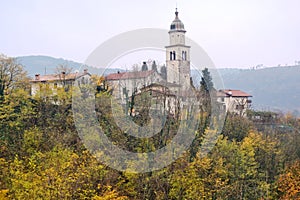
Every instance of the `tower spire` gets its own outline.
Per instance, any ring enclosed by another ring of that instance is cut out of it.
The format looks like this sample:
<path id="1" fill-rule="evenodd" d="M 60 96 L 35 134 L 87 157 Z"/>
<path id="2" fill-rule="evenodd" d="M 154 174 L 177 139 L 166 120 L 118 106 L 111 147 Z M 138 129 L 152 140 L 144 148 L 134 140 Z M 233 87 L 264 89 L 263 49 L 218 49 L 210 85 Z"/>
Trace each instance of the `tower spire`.
<path id="1" fill-rule="evenodd" d="M 176 11 L 175 12 L 176 18 L 178 18 L 178 14 L 177 5 L 176 7 Z"/>

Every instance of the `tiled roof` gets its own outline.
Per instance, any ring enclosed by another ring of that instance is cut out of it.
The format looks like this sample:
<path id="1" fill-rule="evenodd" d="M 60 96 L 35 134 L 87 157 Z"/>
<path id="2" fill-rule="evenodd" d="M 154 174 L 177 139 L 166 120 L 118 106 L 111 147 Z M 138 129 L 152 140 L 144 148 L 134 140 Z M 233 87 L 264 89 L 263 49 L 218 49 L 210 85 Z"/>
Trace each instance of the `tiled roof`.
<path id="1" fill-rule="evenodd" d="M 37 82 L 52 81 L 69 80 L 75 80 L 77 78 L 87 74 L 90 75 L 89 73 L 84 73 L 84 72 L 82 73 L 74 73 L 64 74 L 66 75 L 62 74 L 55 74 L 41 75 L 36 75 L 35 79 L 33 80 L 30 81 L 32 82 Z M 62 77 L 65 76 L 64 78 Z M 38 78 L 36 77 L 38 76 Z"/>
<path id="2" fill-rule="evenodd" d="M 219 90 L 217 94 L 217 96 L 222 97 L 231 97 L 229 96 L 236 97 L 252 97 L 252 95 L 248 94 L 247 93 L 240 90 L 235 90 L 228 89 L 224 90 Z"/>
<path id="3" fill-rule="evenodd" d="M 151 95 L 152 97 L 165 95 L 166 96 L 171 96 L 176 97 L 176 95 L 172 93 L 168 90 L 166 91 L 162 91 L 155 89 L 149 89 L 151 90 L 143 91 L 142 91 L 136 94 L 136 96 L 138 96 L 145 92 L 150 92 L 153 94 Z"/>
<path id="4" fill-rule="evenodd" d="M 123 72 L 110 74 L 106 76 L 106 80 L 117 80 L 126 79 L 130 79 L 145 78 L 149 76 L 155 72 L 154 70 L 150 70 L 148 71 L 144 71 L 128 72 Z"/>

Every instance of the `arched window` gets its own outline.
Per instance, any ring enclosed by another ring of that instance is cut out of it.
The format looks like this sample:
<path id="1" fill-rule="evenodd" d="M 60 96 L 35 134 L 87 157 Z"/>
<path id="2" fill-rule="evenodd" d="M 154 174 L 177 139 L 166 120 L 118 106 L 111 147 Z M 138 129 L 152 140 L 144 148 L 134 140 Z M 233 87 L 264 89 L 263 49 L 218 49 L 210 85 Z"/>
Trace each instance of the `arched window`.
<path id="1" fill-rule="evenodd" d="M 173 60 L 176 60 L 176 54 L 174 50 L 173 53 Z"/>
<path id="2" fill-rule="evenodd" d="M 170 60 L 173 60 L 173 54 L 174 53 L 170 52 Z"/>

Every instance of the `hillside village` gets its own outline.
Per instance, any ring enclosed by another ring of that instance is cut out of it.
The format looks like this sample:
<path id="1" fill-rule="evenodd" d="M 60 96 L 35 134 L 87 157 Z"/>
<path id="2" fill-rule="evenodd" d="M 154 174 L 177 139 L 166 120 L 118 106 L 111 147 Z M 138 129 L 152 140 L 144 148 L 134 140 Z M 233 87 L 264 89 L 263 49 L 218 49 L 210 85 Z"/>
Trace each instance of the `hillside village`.
<path id="1" fill-rule="evenodd" d="M 185 35 L 186 31 L 182 22 L 179 18 L 179 14 L 176 9 L 175 18 L 170 25 L 169 36 L 169 43 L 166 47 L 166 65 L 160 66 L 156 66 L 155 60 L 149 67 L 145 61 L 141 68 L 136 71 L 120 72 L 109 74 L 105 77 L 105 84 L 111 89 L 113 97 L 121 101 L 121 105 L 129 105 L 133 96 L 141 96 L 141 92 L 150 91 L 154 94 L 155 92 L 156 103 L 157 105 L 157 99 L 164 99 L 161 97 L 165 96 L 163 104 L 170 108 L 170 113 L 174 113 L 177 106 L 175 102 L 180 101 L 183 106 L 185 101 L 195 89 L 191 76 L 190 59 L 190 51 L 192 51 L 191 47 L 185 44 Z M 39 89 L 49 89 L 55 91 L 57 88 L 62 87 L 71 86 L 75 81 L 86 84 L 91 82 L 91 75 L 85 68 L 83 72 L 69 73 L 62 71 L 58 74 L 52 74 L 44 75 L 36 74 L 34 80 L 31 81 L 31 95 L 35 95 Z M 214 89 L 209 91 L 215 95 L 220 108 L 226 111 L 237 114 L 242 116 L 246 116 L 246 111 L 250 108 L 252 95 L 234 88 L 235 89 L 221 89 L 217 91 Z M 131 110 L 136 108 L 130 107 Z"/>
<path id="2" fill-rule="evenodd" d="M 85 67 L 77 72 L 61 66 L 55 73 L 38 72 L 29 80 L 24 67 L 15 59 L 0 54 L 0 200 L 17 199 L 48 199 L 52 200 L 61 199 L 125 200 L 214 199 L 300 199 L 300 119 L 291 114 L 254 110 L 252 104 L 260 97 L 254 94 L 261 88 L 267 87 L 270 82 L 259 83 L 255 90 L 249 86 L 250 81 L 248 76 L 237 77 L 236 82 L 244 79 L 247 90 L 238 87 L 222 88 L 215 88 L 212 77 L 208 68 L 202 69 L 199 83 L 193 82 L 192 76 L 190 54 L 193 49 L 185 43 L 185 28 L 176 8 L 175 18 L 171 23 L 169 31 L 170 40 L 165 48 L 166 63 L 160 66 L 153 63 L 142 62 L 141 68 L 130 71 L 113 70 L 100 77 Z M 296 86 L 287 84 L 282 80 L 293 79 L 298 84 L 298 74 L 289 68 L 291 74 L 284 74 L 279 67 L 280 76 L 275 73 L 271 74 L 277 82 L 276 89 L 291 87 L 292 93 L 286 91 L 283 96 L 285 100 L 298 99 Z M 245 73 L 257 79 L 265 80 L 270 71 L 259 71 L 266 73 L 252 74 L 252 70 Z M 136 137 L 131 130 L 139 132 L 143 129 L 147 134 L 153 130 L 155 134 L 145 137 Z M 183 146 L 187 140 L 191 140 L 181 155 L 175 145 Z M 137 159 L 127 159 L 121 151 L 132 154 Z M 151 166 L 165 164 L 159 169 Z M 269 95 L 271 99 L 276 100 L 277 96 Z M 159 152 L 160 158 L 155 157 L 155 152 Z M 162 152 L 165 147 L 171 151 Z M 110 141 L 109 145 L 105 145 L 104 141 Z M 109 158 L 105 161 L 102 156 Z M 110 160 L 114 165 L 109 165 Z M 125 120 L 120 123 L 119 119 Z"/>

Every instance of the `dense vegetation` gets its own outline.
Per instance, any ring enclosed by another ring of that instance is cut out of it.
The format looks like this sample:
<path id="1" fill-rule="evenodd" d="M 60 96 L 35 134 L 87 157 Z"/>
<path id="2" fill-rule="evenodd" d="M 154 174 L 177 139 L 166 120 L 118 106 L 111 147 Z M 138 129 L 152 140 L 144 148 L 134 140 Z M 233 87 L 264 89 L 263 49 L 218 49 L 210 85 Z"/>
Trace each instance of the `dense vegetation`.
<path id="1" fill-rule="evenodd" d="M 17 73 L 17 78 L 4 88 L 0 101 L 0 199 L 139 199 L 285 199 L 300 199 L 300 120 L 290 115 L 280 116 L 270 123 L 249 120 L 238 116 L 227 115 L 223 131 L 212 151 L 204 157 L 200 157 L 197 147 L 201 145 L 201 137 L 209 132 L 206 123 L 199 127 L 197 137 L 190 150 L 174 163 L 165 168 L 158 171 L 137 174 L 116 171 L 98 162 L 85 148 L 77 134 L 73 119 L 71 99 L 71 94 L 62 88 L 56 94 L 56 104 L 51 99 L 51 91 L 43 91 L 35 97 L 30 96 L 28 90 L 28 82 L 23 73 Z M 110 109 L 100 104 L 110 99 L 109 94 L 103 92 L 97 94 L 97 103 L 96 108 L 100 123 L 105 126 L 112 139 L 132 150 L 139 150 L 143 147 L 137 145 L 122 134 L 112 121 Z M 173 136 L 172 131 L 176 130 L 178 121 L 169 119 L 166 136 L 153 141 L 153 145 L 165 144 Z M 2 56 L 0 65 L 1 81 L 11 81 L 2 77 L 8 74 L 4 69 L 8 60 Z M 206 122 L 210 116 L 207 110 L 203 109 L 202 121 Z M 12 62 L 9 66 L 17 66 L 18 70 L 22 67 Z"/>

